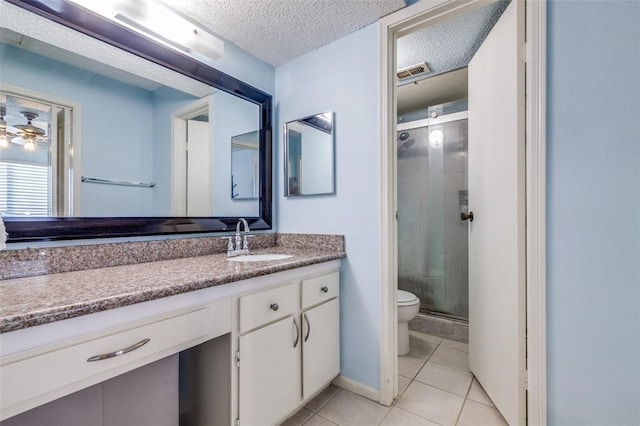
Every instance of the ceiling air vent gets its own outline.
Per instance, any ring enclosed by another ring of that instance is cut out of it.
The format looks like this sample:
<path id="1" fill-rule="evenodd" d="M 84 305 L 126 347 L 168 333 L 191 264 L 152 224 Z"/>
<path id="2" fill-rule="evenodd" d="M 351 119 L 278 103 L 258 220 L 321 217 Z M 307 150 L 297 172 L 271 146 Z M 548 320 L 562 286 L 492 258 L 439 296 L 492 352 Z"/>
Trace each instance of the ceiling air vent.
<path id="1" fill-rule="evenodd" d="M 399 80 L 403 80 L 431 72 L 425 61 L 421 63 L 404 68 L 397 71 L 397 76 Z"/>

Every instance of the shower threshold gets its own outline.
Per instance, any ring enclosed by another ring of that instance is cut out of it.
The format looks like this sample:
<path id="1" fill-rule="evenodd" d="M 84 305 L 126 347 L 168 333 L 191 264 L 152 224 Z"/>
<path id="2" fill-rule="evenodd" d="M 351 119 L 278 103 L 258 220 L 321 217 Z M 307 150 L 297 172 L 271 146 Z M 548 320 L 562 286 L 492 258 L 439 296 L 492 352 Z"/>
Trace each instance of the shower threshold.
<path id="1" fill-rule="evenodd" d="M 468 318 L 462 317 L 441 312 L 436 311 L 432 311 L 424 309 L 420 309 L 419 313 L 428 316 L 440 318 L 444 320 L 448 320 L 458 322 L 465 324 L 468 324 Z"/>
<path id="2" fill-rule="evenodd" d="M 465 343 L 468 343 L 468 319 L 438 315 L 434 315 L 430 313 L 425 313 L 421 311 L 414 319 L 409 322 L 409 330 L 418 332 Z"/>

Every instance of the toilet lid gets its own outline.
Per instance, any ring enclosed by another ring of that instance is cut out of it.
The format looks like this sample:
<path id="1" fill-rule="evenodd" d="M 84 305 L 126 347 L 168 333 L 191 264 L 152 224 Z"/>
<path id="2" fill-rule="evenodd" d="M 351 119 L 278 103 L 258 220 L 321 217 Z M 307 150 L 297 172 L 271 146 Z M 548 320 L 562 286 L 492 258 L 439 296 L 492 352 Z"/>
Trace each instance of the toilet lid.
<path id="1" fill-rule="evenodd" d="M 413 294 L 407 291 L 402 290 L 398 290 L 397 293 L 397 302 L 400 304 L 405 304 L 414 302 L 418 300 L 418 298 Z"/>

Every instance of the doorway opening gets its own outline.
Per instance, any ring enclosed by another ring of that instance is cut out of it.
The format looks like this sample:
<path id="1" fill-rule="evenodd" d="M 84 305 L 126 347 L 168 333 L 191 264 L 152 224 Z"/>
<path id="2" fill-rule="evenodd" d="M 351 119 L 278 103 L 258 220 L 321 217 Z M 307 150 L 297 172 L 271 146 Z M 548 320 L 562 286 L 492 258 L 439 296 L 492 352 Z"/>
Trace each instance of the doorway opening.
<path id="1" fill-rule="evenodd" d="M 172 150 L 172 216 L 191 216 L 208 217 L 212 215 L 212 177 L 211 128 L 210 117 L 212 117 L 211 96 L 206 96 L 174 112 L 172 116 L 173 137 Z"/>
<path id="2" fill-rule="evenodd" d="M 401 36 L 396 41 L 396 59 L 398 68 L 405 68 L 408 63 L 418 61 L 426 64 L 426 72 L 406 78 L 399 78 L 396 93 L 396 108 L 398 140 L 396 155 L 397 241 L 398 289 L 414 294 L 420 301 L 420 313 L 409 325 L 410 330 L 468 343 L 469 297 L 468 248 L 468 172 L 467 168 L 468 148 L 468 64 L 508 5 L 509 1 L 496 1 Z"/>
<path id="3" fill-rule="evenodd" d="M 80 212 L 80 175 L 75 172 L 80 167 L 79 105 L 74 102 L 14 86 L 3 85 L 0 94 L 0 201 L 0 216 L 29 217 L 39 216 L 50 217 L 78 216 Z"/>
<path id="4" fill-rule="evenodd" d="M 467 66 L 510 2 L 502 0 L 483 4 L 465 12 L 446 17 L 425 27 L 404 33 L 396 41 L 396 65 L 398 69 L 408 68 L 414 62 L 426 64 L 426 70 L 419 74 L 405 77 L 398 73 L 396 112 L 398 133 L 417 127 L 413 147 L 405 150 L 406 143 L 398 146 L 396 164 L 398 289 L 411 292 L 420 299 L 420 315 L 409 324 L 411 329 L 430 333 L 439 337 L 468 342 L 469 281 L 468 272 L 468 235 L 469 221 L 461 220 L 461 216 L 468 213 L 468 178 L 467 165 L 468 129 L 467 122 L 468 70 Z"/>
<path id="5" fill-rule="evenodd" d="M 528 408 L 515 410 L 521 413 L 510 417 L 510 422 L 518 423 L 545 418 L 544 327 L 544 273 L 544 190 L 544 113 L 544 54 L 544 7 L 534 2 L 526 2 L 527 41 L 527 80 L 517 84 L 516 99 L 521 99 L 522 114 L 527 120 L 518 120 L 517 129 L 524 136 L 526 128 L 526 159 L 523 154 L 517 162 L 523 182 L 526 168 L 527 187 L 517 191 L 522 212 L 526 211 L 526 225 L 523 213 L 517 221 L 523 236 L 526 228 L 527 239 L 518 237 L 519 251 L 524 254 L 526 245 L 526 285 L 517 285 L 519 294 L 527 293 L 526 308 L 521 310 L 520 324 L 528 323 L 529 337 L 527 344 L 528 355 L 522 355 L 522 365 L 527 364 L 529 369 L 516 368 L 513 372 L 513 383 L 519 383 L 518 389 L 527 389 Z M 381 333 L 381 376 L 380 399 L 382 403 L 390 403 L 398 394 L 397 370 L 397 309 L 396 294 L 398 283 L 398 232 L 396 217 L 402 216 L 398 203 L 397 178 L 399 170 L 396 156 L 397 152 L 396 140 L 400 135 L 397 118 L 401 115 L 395 110 L 398 92 L 396 71 L 401 68 L 397 58 L 397 40 L 432 25 L 438 25 L 452 18 L 458 18 L 466 13 L 486 6 L 488 2 L 472 1 L 444 1 L 426 5 L 416 4 L 381 21 L 382 118 L 381 123 L 383 149 L 382 156 L 382 249 L 381 258 L 383 317 Z M 510 2 L 518 7 L 517 23 L 511 36 L 501 38 L 516 41 L 524 31 L 525 3 Z M 523 37 L 513 52 L 518 52 L 519 70 L 524 70 L 525 45 Z M 488 72 L 498 65 L 484 63 L 484 69 Z M 525 277 L 525 268 L 520 266 L 518 276 Z M 518 338 L 524 341 L 525 333 L 523 326 Z M 518 151 L 524 153 L 524 137 Z M 474 114 L 474 110 L 470 105 L 469 114 Z M 525 83 L 528 95 L 524 99 Z M 469 84 L 470 89 L 479 85 Z M 527 204 L 522 201 L 526 196 Z"/>

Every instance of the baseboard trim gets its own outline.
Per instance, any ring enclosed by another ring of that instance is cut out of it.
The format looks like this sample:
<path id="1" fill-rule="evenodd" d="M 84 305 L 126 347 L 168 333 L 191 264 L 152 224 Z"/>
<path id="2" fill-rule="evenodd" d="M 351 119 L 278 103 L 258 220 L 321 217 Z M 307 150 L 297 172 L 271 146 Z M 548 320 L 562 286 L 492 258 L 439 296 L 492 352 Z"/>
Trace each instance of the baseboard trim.
<path id="1" fill-rule="evenodd" d="M 339 376 L 334 379 L 332 383 L 337 386 L 355 393 L 373 401 L 378 402 L 380 401 L 380 391 L 363 384 L 350 379 L 343 376 Z"/>

